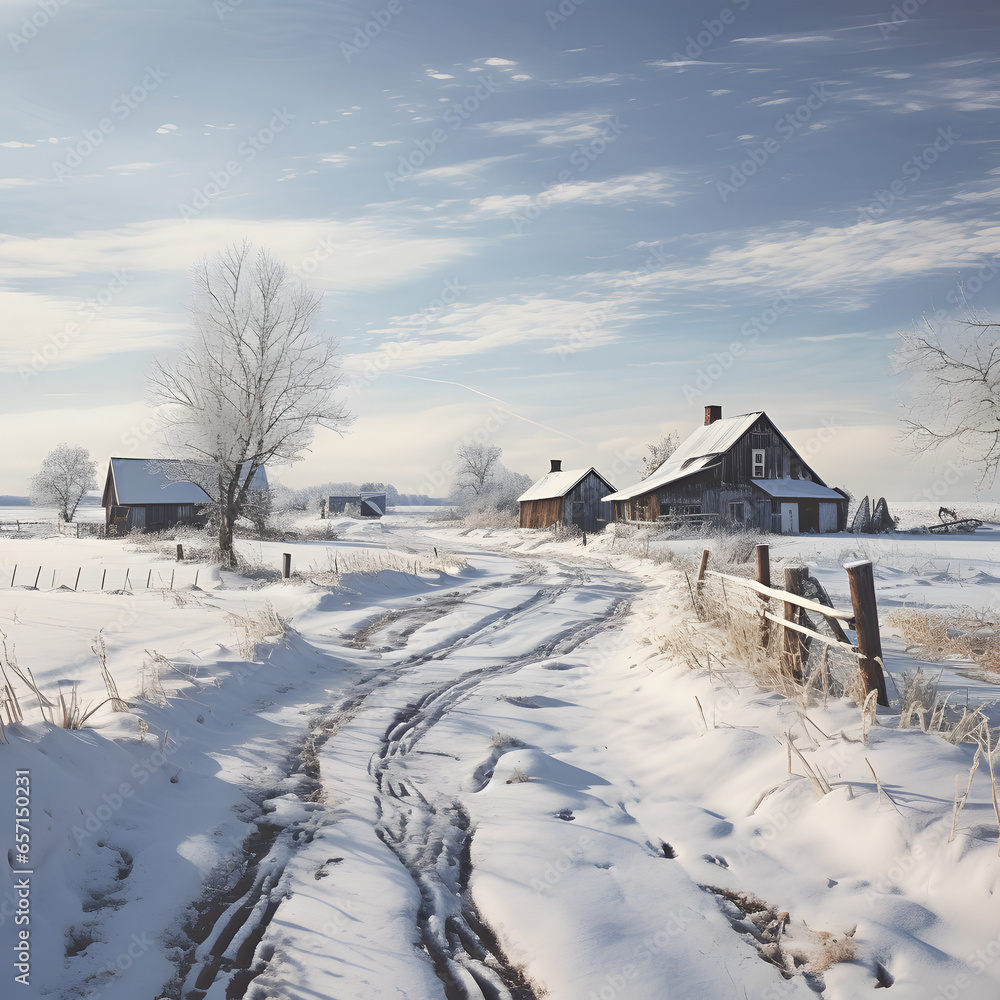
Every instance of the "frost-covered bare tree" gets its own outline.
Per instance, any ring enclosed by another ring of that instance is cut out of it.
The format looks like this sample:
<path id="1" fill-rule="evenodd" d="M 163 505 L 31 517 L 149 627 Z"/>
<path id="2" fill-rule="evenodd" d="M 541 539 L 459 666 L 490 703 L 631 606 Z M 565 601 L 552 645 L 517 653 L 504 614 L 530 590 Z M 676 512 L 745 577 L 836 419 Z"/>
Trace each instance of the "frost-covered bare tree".
<path id="1" fill-rule="evenodd" d="M 478 498 L 486 491 L 502 454 L 502 449 L 498 446 L 466 442 L 457 449 L 458 467 L 456 474 L 456 484 L 464 490 L 469 491 Z"/>
<path id="2" fill-rule="evenodd" d="M 906 375 L 903 426 L 903 437 L 918 451 L 939 448 L 948 444 L 956 445 L 964 462 L 978 473 L 980 488 L 993 484 L 1000 469 L 1000 324 L 971 311 L 964 319 L 937 326 L 928 320 L 912 331 L 899 333 L 900 342 L 893 356 L 894 371 Z"/>
<path id="3" fill-rule="evenodd" d="M 263 249 L 254 253 L 246 241 L 199 263 L 194 270 L 193 330 L 191 340 L 172 362 L 155 361 L 150 381 L 152 401 L 160 409 L 173 452 L 186 461 L 169 474 L 196 482 L 209 495 L 218 527 L 218 555 L 224 566 L 236 565 L 232 526 L 244 511 L 254 476 L 262 466 L 288 464 L 300 459 L 311 443 L 317 426 L 341 430 L 351 421 L 342 402 L 335 397 L 342 377 L 334 344 L 315 335 L 312 328 L 321 302 L 318 294 L 289 277 L 286 268 Z"/>
<path id="4" fill-rule="evenodd" d="M 641 479 L 645 479 L 658 469 L 678 447 L 680 442 L 679 435 L 675 430 L 663 436 L 655 443 L 647 444 L 648 455 L 644 457 L 637 472 Z"/>
<path id="5" fill-rule="evenodd" d="M 517 499 L 531 484 L 531 477 L 513 472 L 501 462 L 502 450 L 499 446 L 479 444 L 466 440 L 455 450 L 459 460 L 449 500 L 464 515 L 492 511 L 512 515 L 517 513 Z"/>
<path id="6" fill-rule="evenodd" d="M 40 470 L 31 480 L 29 486 L 29 495 L 32 506 L 41 507 L 55 507 L 61 520 L 68 523 L 72 521 L 80 501 L 86 492 L 97 487 L 96 462 L 90 459 L 89 451 L 81 446 L 71 446 L 64 443 L 59 445 L 44 458 Z"/>

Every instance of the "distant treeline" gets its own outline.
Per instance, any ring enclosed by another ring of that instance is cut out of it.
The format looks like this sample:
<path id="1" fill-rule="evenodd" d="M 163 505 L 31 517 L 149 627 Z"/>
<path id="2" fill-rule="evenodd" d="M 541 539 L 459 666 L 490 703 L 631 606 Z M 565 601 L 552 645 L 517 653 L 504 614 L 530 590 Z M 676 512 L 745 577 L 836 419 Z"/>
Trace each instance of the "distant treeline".
<path id="1" fill-rule="evenodd" d="M 331 496 L 353 496 L 362 493 L 386 493 L 388 506 L 425 505 L 441 505 L 450 502 L 444 498 L 435 498 L 422 494 L 400 493 L 393 485 L 380 482 L 329 482 L 297 490 L 278 484 L 272 484 L 271 490 L 275 509 L 297 510 L 306 511 L 310 510 L 319 511 L 322 503 Z"/>

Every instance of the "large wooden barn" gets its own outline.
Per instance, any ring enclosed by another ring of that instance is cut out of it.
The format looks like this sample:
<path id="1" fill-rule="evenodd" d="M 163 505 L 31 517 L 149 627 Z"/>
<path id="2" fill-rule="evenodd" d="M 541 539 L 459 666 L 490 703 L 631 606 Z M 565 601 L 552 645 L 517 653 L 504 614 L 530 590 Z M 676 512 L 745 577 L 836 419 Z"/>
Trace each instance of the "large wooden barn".
<path id="1" fill-rule="evenodd" d="M 613 486 L 593 468 L 564 471 L 561 467 L 561 460 L 551 460 L 550 472 L 528 489 L 519 499 L 520 528 L 544 528 L 556 524 L 574 525 L 587 532 L 595 532 L 604 528 L 610 515 L 610 505 L 601 500 L 605 494 L 614 490 Z"/>
<path id="2" fill-rule="evenodd" d="M 762 411 L 723 418 L 720 406 L 706 406 L 704 423 L 663 464 L 642 482 L 603 497 L 613 505 L 613 519 L 648 521 L 666 520 L 711 522 L 722 527 L 753 527 L 775 533 L 833 532 L 846 529 L 848 499 L 844 493 L 828 487 Z"/>
<path id="3" fill-rule="evenodd" d="M 174 475 L 190 474 L 196 463 L 156 459 L 111 457 L 102 500 L 106 513 L 107 534 L 124 534 L 135 529 L 146 532 L 166 530 L 178 524 L 203 526 L 205 522 L 204 506 L 212 501 L 204 490 L 193 482 L 175 480 Z M 259 468 L 250 488 L 266 490 L 268 486 L 265 469 Z"/>

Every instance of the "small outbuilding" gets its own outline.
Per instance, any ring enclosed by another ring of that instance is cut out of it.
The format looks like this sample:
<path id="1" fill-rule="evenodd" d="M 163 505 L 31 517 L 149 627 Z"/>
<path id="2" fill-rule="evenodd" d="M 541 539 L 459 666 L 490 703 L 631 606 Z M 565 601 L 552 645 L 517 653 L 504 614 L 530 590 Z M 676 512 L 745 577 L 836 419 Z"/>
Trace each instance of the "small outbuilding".
<path id="1" fill-rule="evenodd" d="M 106 514 L 106 527 L 108 535 L 125 534 L 135 529 L 145 532 L 167 530 L 179 524 L 205 526 L 204 506 L 212 502 L 207 493 L 194 482 L 173 477 L 197 473 L 198 463 L 161 459 L 111 457 L 102 499 Z M 259 468 L 250 489 L 268 490 L 265 468 Z"/>
<path id="2" fill-rule="evenodd" d="M 848 504 L 846 493 L 828 487 L 762 410 L 723 419 L 721 406 L 707 406 L 703 425 L 687 438 L 660 467 L 640 483 L 603 497 L 612 504 L 614 520 L 662 521 L 716 525 L 726 528 L 751 527 L 780 534 L 825 533 L 845 530 Z"/>
<path id="3" fill-rule="evenodd" d="M 577 527 L 586 532 L 595 532 L 604 528 L 610 516 L 610 505 L 601 499 L 615 488 L 593 468 L 563 471 L 560 460 L 551 460 L 551 470 L 519 498 L 520 528 L 543 528 L 558 524 Z"/>
<path id="4" fill-rule="evenodd" d="M 361 517 L 369 517 L 380 518 L 387 513 L 387 493 L 363 492 L 357 495 L 345 496 L 329 496 L 327 509 L 330 514 L 343 514 L 349 505 L 358 507 Z"/>

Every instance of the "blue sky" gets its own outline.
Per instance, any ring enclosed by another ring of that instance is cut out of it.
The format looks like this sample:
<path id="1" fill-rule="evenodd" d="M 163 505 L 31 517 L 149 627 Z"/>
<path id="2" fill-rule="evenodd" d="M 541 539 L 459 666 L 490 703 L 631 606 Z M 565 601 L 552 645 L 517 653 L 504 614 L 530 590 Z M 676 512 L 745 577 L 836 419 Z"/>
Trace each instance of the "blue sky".
<path id="1" fill-rule="evenodd" d="M 457 442 L 469 434 L 500 444 L 509 467 L 541 476 L 550 457 L 603 469 L 619 487 L 634 481 L 644 444 L 671 429 L 691 431 L 709 402 L 732 414 L 765 408 L 829 483 L 906 500 L 946 478 L 950 497 L 971 495 L 976 475 L 958 476 L 943 457 L 908 455 L 896 446 L 898 380 L 888 374 L 895 333 L 933 312 L 952 318 L 961 287 L 975 307 L 990 311 L 1000 300 L 999 13 L 991 2 L 675 2 L 416 0 L 172 0 L 158 4 L 96 0 L 0 0 L 2 107 L 0 114 L 0 297 L 5 317 L 0 342 L 5 458 L 0 492 L 22 492 L 40 457 L 61 440 L 86 445 L 97 459 L 157 451 L 143 383 L 152 354 L 167 355 L 186 335 L 190 264 L 248 235 L 325 293 L 321 329 L 341 342 L 355 427 L 343 438 L 321 431 L 307 460 L 277 474 L 292 486 L 330 479 L 386 479 L 403 490 L 437 492 Z"/>

